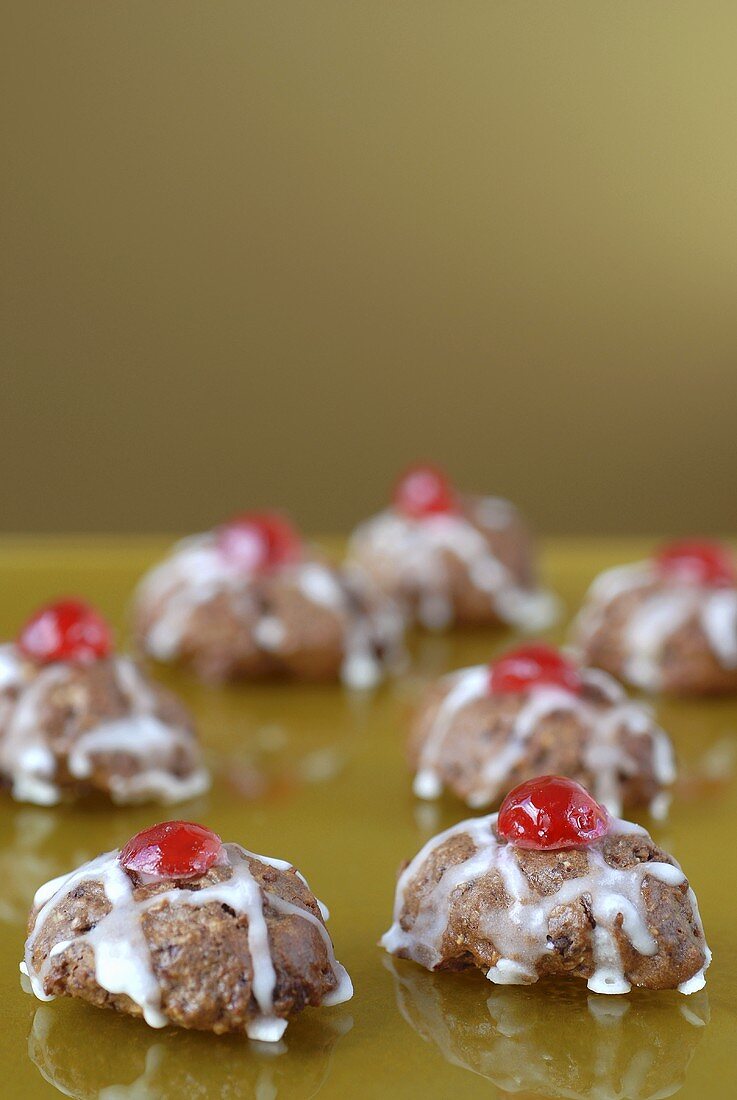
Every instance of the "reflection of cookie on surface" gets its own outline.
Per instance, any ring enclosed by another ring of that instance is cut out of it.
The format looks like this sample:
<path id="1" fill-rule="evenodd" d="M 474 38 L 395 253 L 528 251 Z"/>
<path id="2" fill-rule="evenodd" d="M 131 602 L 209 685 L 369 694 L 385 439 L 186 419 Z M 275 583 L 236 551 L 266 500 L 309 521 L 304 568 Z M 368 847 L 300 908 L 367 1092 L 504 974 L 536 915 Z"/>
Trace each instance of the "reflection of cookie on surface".
<path id="1" fill-rule="evenodd" d="M 693 992 L 704 986 L 704 972 L 710 960 L 693 891 L 673 858 L 658 848 L 642 827 L 609 816 L 576 784 L 551 776 L 522 785 L 505 798 L 500 814 L 462 822 L 431 840 L 401 873 L 397 886 L 393 925 L 381 941 L 389 953 L 416 961 L 430 970 L 481 969 L 491 981 L 500 984 L 530 984 L 545 976 L 566 975 L 585 979 L 592 992 L 613 994 L 628 992 L 632 986 Z M 572 811 L 559 819 L 560 795 L 573 791 Z"/>
<path id="2" fill-rule="evenodd" d="M 139 834 L 122 850 L 108 853 L 38 890 L 30 921 L 24 966 L 36 995 L 43 1000 L 67 995 L 141 1017 L 155 1028 L 171 1023 L 184 1027 L 217 1032 L 245 1032 L 250 1038 L 273 1042 L 281 1038 L 290 1017 L 308 1006 L 340 1004 L 353 994 L 349 977 L 335 958 L 325 923 L 327 914 L 296 870 L 285 862 L 255 855 L 234 844 L 224 844 L 209 829 L 183 822 L 169 822 Z"/>
<path id="3" fill-rule="evenodd" d="M 286 725 L 271 723 L 256 728 L 240 737 L 238 746 L 220 757 L 217 772 L 222 783 L 239 797 L 249 800 L 261 799 L 272 802 L 291 798 L 301 787 L 333 781 L 343 770 L 351 750 L 349 739 L 337 733 L 328 723 L 319 732 L 319 736 L 311 730 L 299 729 L 299 735 L 290 732 Z"/>
<path id="4" fill-rule="evenodd" d="M 44 1079 L 59 1091 L 78 1100 L 99 1100 L 108 1095 L 116 1100 L 141 1100 L 155 1097 L 159 1100 L 182 1100 L 195 1096 L 227 1098 L 277 1097 L 281 1100 L 304 1100 L 316 1096 L 330 1075 L 333 1051 L 337 1042 L 353 1025 L 348 1014 L 302 1020 L 297 1036 L 266 1046 L 234 1036 L 223 1036 L 215 1041 L 205 1034 L 180 1031 L 161 1037 L 114 1013 L 102 1014 L 95 1024 L 94 1042 L 90 1044 L 88 1027 L 71 1004 L 63 1012 L 41 1005 L 36 1011 L 28 1040 L 28 1054 Z"/>
<path id="5" fill-rule="evenodd" d="M 556 985 L 540 997 L 540 990 L 494 988 L 488 997 L 475 981 L 430 974 L 386 958 L 385 965 L 394 978 L 397 1003 L 404 1020 L 426 1041 L 436 1046 L 447 1062 L 480 1075 L 507 1092 L 587 1100 L 594 1095 L 602 1100 L 650 1100 L 675 1093 L 681 1085 L 710 1016 L 706 991 L 702 991 L 686 1003 L 662 1005 L 662 998 L 643 994 L 634 1001 L 605 1001 L 574 985 Z M 561 1026 L 566 1040 L 561 1043 Z"/>
<path id="6" fill-rule="evenodd" d="M 533 645 L 520 647 L 487 666 L 471 667 L 444 676 L 431 688 L 415 716 L 409 743 L 410 763 L 416 774 L 414 788 L 418 797 L 435 798 L 446 788 L 473 808 L 496 805 L 507 790 L 528 778 L 549 773 L 572 777 L 588 789 L 614 814 L 620 814 L 624 806 L 648 806 L 657 817 L 667 810 L 668 790 L 676 776 L 670 739 L 658 726 L 648 706 L 629 700 L 618 683 L 600 670 L 580 669 L 552 647 Z"/>
<path id="7" fill-rule="evenodd" d="M 531 538 L 517 510 L 507 500 L 464 495 L 455 491 L 443 473 L 432 467 L 412 467 L 397 483 L 391 508 L 361 523 L 351 538 L 348 560 L 405 609 L 409 617 L 427 629 L 442 630 L 454 624 L 475 625 L 502 623 L 532 631 L 544 630 L 557 616 L 557 600 L 536 585 Z"/>
<path id="8" fill-rule="evenodd" d="M 215 682 L 276 677 L 310 680 L 342 679 L 349 687 L 372 687 L 400 657 L 403 621 L 391 603 L 367 584 L 323 560 L 305 544 L 287 521 L 270 513 L 249 513 L 205 534 L 192 537 L 175 546 L 170 556 L 144 578 L 136 595 L 134 612 L 136 633 L 141 649 L 154 659 L 189 666 L 204 680 Z"/>
<path id="9" fill-rule="evenodd" d="M 112 653 L 112 642 L 106 625 L 94 611 L 77 601 L 62 601 L 43 609 L 28 622 L 17 642 L 0 647 L 0 777 L 17 800 L 47 805 L 100 793 L 118 803 L 156 801 L 172 803 L 199 795 L 210 786 L 190 716 L 184 706 L 175 696 L 149 679 L 131 659 Z M 95 626 L 94 647 L 84 644 L 90 621 Z"/>
<path id="10" fill-rule="evenodd" d="M 653 559 L 605 571 L 593 582 L 575 625 L 574 639 L 585 663 L 604 669 L 620 679 L 644 690 L 696 695 L 728 692 L 737 693 L 737 575 L 733 561 L 726 549 L 714 544 L 677 543 L 663 549 Z"/>

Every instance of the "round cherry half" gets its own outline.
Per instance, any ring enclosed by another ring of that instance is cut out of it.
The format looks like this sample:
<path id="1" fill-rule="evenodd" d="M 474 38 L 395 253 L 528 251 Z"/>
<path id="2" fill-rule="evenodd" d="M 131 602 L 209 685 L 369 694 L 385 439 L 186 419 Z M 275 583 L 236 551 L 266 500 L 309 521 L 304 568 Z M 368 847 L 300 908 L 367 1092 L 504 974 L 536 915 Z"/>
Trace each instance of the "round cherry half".
<path id="1" fill-rule="evenodd" d="M 300 536 L 289 520 L 278 512 L 265 511 L 241 513 L 217 529 L 216 540 L 219 551 L 227 561 L 247 573 L 256 572 L 270 572 L 300 560 L 303 555 L 303 546 Z"/>
<path id="2" fill-rule="evenodd" d="M 191 878 L 202 875 L 215 864 L 222 850 L 222 839 L 214 832 L 198 824 L 182 821 L 171 821 L 155 825 L 137 834 L 127 843 L 118 856 L 120 864 L 126 869 L 151 878 L 162 880 Z"/>
<path id="3" fill-rule="evenodd" d="M 36 612 L 25 624 L 18 635 L 17 644 L 23 655 L 39 665 L 65 661 L 83 665 L 108 656 L 112 649 L 112 634 L 109 626 L 96 610 L 81 600 L 73 599 L 64 599 L 45 606 Z"/>
<path id="4" fill-rule="evenodd" d="M 680 540 L 663 546 L 656 555 L 655 562 L 659 573 L 666 578 L 684 582 L 716 587 L 734 585 L 737 581 L 737 571 L 733 556 L 726 547 L 718 543 L 705 540 Z"/>
<path id="5" fill-rule="evenodd" d="M 393 493 L 393 507 L 407 518 L 420 519 L 434 515 L 451 513 L 457 510 L 456 493 L 447 475 L 437 467 L 429 464 L 418 464 L 407 469 L 396 482 Z"/>
<path id="6" fill-rule="evenodd" d="M 489 689 L 492 694 L 518 694 L 546 687 L 557 687 L 573 694 L 579 694 L 581 690 L 581 678 L 575 665 L 561 654 L 560 650 L 542 643 L 534 643 L 521 646 L 505 654 L 489 666 Z"/>
<path id="7" fill-rule="evenodd" d="M 523 783 L 512 790 L 503 801 L 498 815 L 497 828 L 499 835 L 515 846 L 526 849 L 547 850 L 563 849 L 583 846 L 605 835 L 609 827 L 609 818 L 606 809 L 596 802 L 581 785 L 570 779 L 558 776 L 544 776 Z"/>

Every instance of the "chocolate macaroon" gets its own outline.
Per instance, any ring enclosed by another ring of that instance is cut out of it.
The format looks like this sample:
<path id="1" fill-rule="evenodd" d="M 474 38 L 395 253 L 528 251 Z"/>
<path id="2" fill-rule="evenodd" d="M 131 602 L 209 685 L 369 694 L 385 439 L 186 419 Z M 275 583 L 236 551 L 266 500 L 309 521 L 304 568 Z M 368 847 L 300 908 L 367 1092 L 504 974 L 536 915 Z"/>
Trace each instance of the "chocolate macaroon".
<path id="1" fill-rule="evenodd" d="M 497 806 L 506 791 L 524 780 L 546 773 L 565 775 L 581 783 L 616 816 L 626 807 L 648 807 L 654 817 L 663 817 L 668 810 L 670 788 L 676 775 L 672 745 L 647 705 L 629 699 L 617 681 L 599 670 L 581 668 L 558 650 L 539 643 L 518 647 L 490 664 L 463 669 L 442 677 L 430 690 L 415 715 L 409 742 L 410 765 L 415 773 L 414 792 L 421 798 L 437 798 L 445 788 L 473 808 Z"/>
<path id="2" fill-rule="evenodd" d="M 210 779 L 203 763 L 192 720 L 184 705 L 170 692 L 151 681 L 131 658 L 114 653 L 110 628 L 95 610 L 78 600 L 62 600 L 41 609 L 25 624 L 16 641 L 0 647 L 0 780 L 17 800 L 46 805 L 100 795 L 120 804 L 153 801 L 172 803 L 191 798 L 208 790 Z"/>
<path id="3" fill-rule="evenodd" d="M 142 1018 L 154 1028 L 172 1025 L 217 1033 L 240 1032 L 253 1039 L 274 1043 L 282 1036 L 289 1019 L 307 1006 L 336 1005 L 353 996 L 347 971 L 336 961 L 325 923 L 328 914 L 296 869 L 286 862 L 254 854 L 235 844 L 224 844 L 213 831 L 188 822 L 167 822 L 139 833 L 120 851 L 109 852 L 38 889 L 31 914 L 23 966 L 36 996 L 45 1001 L 64 995 Z"/>
<path id="4" fill-rule="evenodd" d="M 341 679 L 349 688 L 375 687 L 388 669 L 401 661 L 404 622 L 396 607 L 366 581 L 332 564 L 311 548 L 282 515 L 270 513 L 245 513 L 207 533 L 191 537 L 175 546 L 169 557 L 144 577 L 135 596 L 134 625 L 139 649 L 157 661 L 185 665 L 207 682 L 279 678 L 312 681 Z"/>
<path id="5" fill-rule="evenodd" d="M 727 548 L 715 543 L 687 541 L 666 545 L 651 559 L 605 571 L 593 582 L 574 626 L 573 641 L 585 663 L 605 670 L 624 682 L 646 691 L 686 695 L 737 693 L 737 571 L 733 557 Z"/>
<path id="6" fill-rule="evenodd" d="M 545 629 L 558 617 L 558 601 L 537 583 L 532 540 L 526 525 L 514 506 L 504 499 L 460 493 L 436 466 L 412 466 L 398 480 L 389 508 L 360 524 L 351 536 L 348 561 L 401 606 L 410 620 L 429 630 L 443 630 L 455 626 L 503 624 L 533 632 Z"/>
<path id="7" fill-rule="evenodd" d="M 480 969 L 493 983 L 529 985 L 548 975 L 582 978 L 594 993 L 623 994 L 635 986 L 651 989 L 677 989 L 688 995 L 703 987 L 710 959 L 694 893 L 676 861 L 656 845 L 642 827 L 610 816 L 585 790 L 571 780 L 548 775 L 521 785 L 506 797 L 498 814 L 462 822 L 431 840 L 401 873 L 397 888 L 393 924 L 381 942 L 392 955 L 413 960 L 430 970 Z"/>

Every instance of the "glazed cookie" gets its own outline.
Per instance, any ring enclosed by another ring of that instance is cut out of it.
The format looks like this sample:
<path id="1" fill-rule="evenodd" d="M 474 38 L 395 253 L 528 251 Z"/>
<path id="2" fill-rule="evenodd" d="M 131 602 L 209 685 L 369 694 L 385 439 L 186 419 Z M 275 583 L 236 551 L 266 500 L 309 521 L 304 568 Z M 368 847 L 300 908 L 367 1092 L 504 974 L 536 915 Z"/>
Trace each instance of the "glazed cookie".
<path id="1" fill-rule="evenodd" d="M 671 742 L 646 705 L 628 700 L 622 688 L 611 676 L 598 670 L 579 668 L 554 648 L 536 644 L 516 648 L 491 664 L 463 669 L 440 678 L 418 710 L 410 736 L 409 756 L 415 774 L 414 791 L 421 798 L 437 798 L 445 787 L 471 807 L 494 806 L 511 786 L 540 774 L 555 773 L 573 778 L 587 787 L 610 812 L 619 815 L 624 806 L 648 806 L 655 817 L 664 817 L 669 801 L 668 789 L 676 777 Z"/>
<path id="2" fill-rule="evenodd" d="M 17 800 L 47 805 L 100 793 L 118 804 L 151 800 L 172 803 L 197 796 L 209 788 L 209 776 L 204 767 L 189 713 L 174 695 L 150 681 L 130 658 L 113 653 L 111 630 L 97 612 L 78 600 L 64 600 L 43 608 L 28 621 L 15 642 L 0 647 L 0 778 Z"/>
<path id="3" fill-rule="evenodd" d="M 134 602 L 135 631 L 140 649 L 158 661 L 187 664 L 206 682 L 283 677 L 306 680 L 342 679 L 349 687 L 369 688 L 378 682 L 387 668 L 400 660 L 403 623 L 397 608 L 365 581 L 331 565 L 315 554 L 283 517 L 273 513 L 247 513 L 212 531 L 186 540 L 175 546 L 170 556 L 143 579 Z"/>
<path id="4" fill-rule="evenodd" d="M 224 844 L 216 834 L 201 826 L 185 822 L 168 822 L 139 833 L 120 851 L 113 851 L 40 888 L 35 897 L 22 968 L 41 1001 L 64 995 L 140 1017 L 154 1028 L 169 1024 L 217 1033 L 236 1032 L 270 1043 L 280 1039 L 290 1018 L 307 1006 L 336 1005 L 352 997 L 351 979 L 336 960 L 325 922 L 328 914 L 299 873 L 287 862 L 253 854 L 236 844 Z"/>
<path id="5" fill-rule="evenodd" d="M 601 574 L 592 584 L 574 628 L 574 639 L 584 662 L 603 669 L 640 689 L 686 695 L 737 692 L 737 574 L 734 561 L 727 549 L 715 543 L 678 542 L 665 547 L 650 560 L 616 568 Z"/>
<path id="6" fill-rule="evenodd" d="M 405 608 L 408 617 L 430 630 L 443 630 L 455 624 L 476 625 L 503 623 L 528 631 L 544 630 L 558 615 L 557 599 L 536 585 L 531 537 L 516 509 L 505 499 L 467 495 L 456 491 L 442 472 L 431 466 L 415 466 L 398 479 L 390 508 L 361 524 L 352 535 L 348 561 L 371 578 L 374 583 Z"/>
<path id="7" fill-rule="evenodd" d="M 393 925 L 381 941 L 389 953 L 416 961 L 430 970 L 481 969 L 490 981 L 500 984 L 532 984 L 545 975 L 582 977 L 593 992 L 609 994 L 627 993 L 633 985 L 653 989 L 678 989 L 687 995 L 703 987 L 710 957 L 693 892 L 675 859 L 657 847 L 642 827 L 610 816 L 576 782 L 549 775 L 521 785 L 506 797 L 498 814 L 465 821 L 432 839 L 402 872 L 398 882 Z"/>

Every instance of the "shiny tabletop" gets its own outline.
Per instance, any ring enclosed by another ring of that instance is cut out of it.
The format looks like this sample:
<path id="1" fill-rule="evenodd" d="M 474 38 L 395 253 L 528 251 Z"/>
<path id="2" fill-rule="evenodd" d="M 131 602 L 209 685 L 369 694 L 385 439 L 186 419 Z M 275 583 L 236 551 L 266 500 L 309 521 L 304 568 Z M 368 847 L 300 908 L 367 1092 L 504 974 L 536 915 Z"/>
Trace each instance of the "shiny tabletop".
<path id="1" fill-rule="evenodd" d="M 493 986 L 479 973 L 438 976 L 387 956 L 376 943 L 390 922 L 396 869 L 434 833 L 472 813 L 456 802 L 422 803 L 413 798 L 404 752 L 408 715 L 426 682 L 448 670 L 489 659 L 515 640 L 507 630 L 412 637 L 410 671 L 370 695 L 353 695 L 336 686 L 269 685 L 205 688 L 183 673 L 154 669 L 153 674 L 181 693 L 194 712 L 214 780 L 210 793 L 170 810 L 152 805 L 125 809 L 99 804 L 45 808 L 16 804 L 4 793 L 0 803 L 0 971 L 0 1096 L 29 1098 L 63 1095 L 88 1100 L 146 1100 L 156 1098 L 254 1098 L 516 1096 L 611 1098 L 712 1097 L 732 1095 L 737 1074 L 737 924 L 732 901 L 737 890 L 737 699 L 678 702 L 654 699 L 659 718 L 674 740 L 681 770 L 669 821 L 638 818 L 682 864 L 696 891 L 714 959 L 705 990 L 693 995 L 636 991 L 622 998 L 590 995 L 582 981 L 544 983 L 527 988 Z M 145 825 L 173 816 L 200 821 L 253 851 L 291 861 L 330 909 L 329 931 L 356 987 L 353 1000 L 337 1008 L 309 1009 L 290 1024 L 282 1042 L 275 1046 L 166 1028 L 156 1032 L 141 1022 L 71 1001 L 38 1002 L 21 989 L 18 970 L 28 906 L 38 885 L 105 850 L 117 847 Z M 59 594 L 83 594 L 112 619 L 124 647 L 128 603 L 135 581 L 166 547 L 165 540 L 129 538 L 0 541 L 0 636 L 10 638 L 33 607 Z M 544 549 L 544 573 L 566 603 L 564 622 L 549 638 L 560 641 L 588 583 L 601 568 L 645 556 L 651 544 L 638 540 L 550 540 Z"/>

